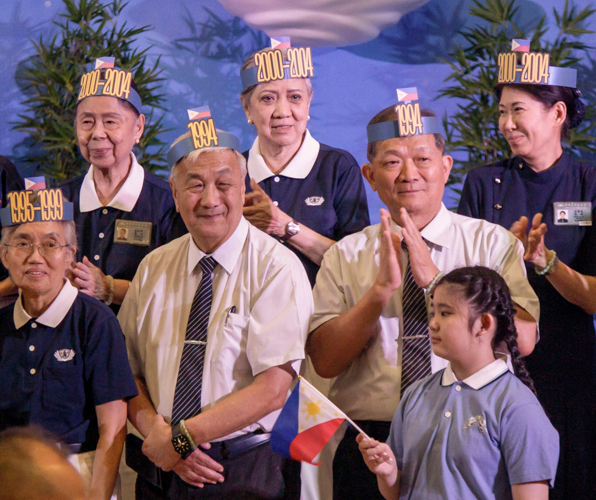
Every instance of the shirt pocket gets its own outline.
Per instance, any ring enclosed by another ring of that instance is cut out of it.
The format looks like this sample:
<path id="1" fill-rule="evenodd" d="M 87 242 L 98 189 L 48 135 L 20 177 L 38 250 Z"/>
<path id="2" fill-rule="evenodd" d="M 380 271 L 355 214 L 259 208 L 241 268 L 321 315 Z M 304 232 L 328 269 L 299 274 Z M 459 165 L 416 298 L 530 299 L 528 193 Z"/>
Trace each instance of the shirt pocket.
<path id="1" fill-rule="evenodd" d="M 229 313 L 224 320 L 223 326 L 220 334 L 216 334 L 216 346 L 213 352 L 211 361 L 212 367 L 217 376 L 222 376 L 227 381 L 241 382 L 247 375 L 252 377 L 252 370 L 247 355 L 247 341 L 248 325 L 250 317 L 234 313 Z"/>
<path id="2" fill-rule="evenodd" d="M 42 401 L 42 405 L 48 419 L 60 419 L 66 422 L 76 422 L 80 420 L 85 403 L 85 395 L 82 365 L 71 365 L 62 367 L 47 367 L 43 369 Z"/>

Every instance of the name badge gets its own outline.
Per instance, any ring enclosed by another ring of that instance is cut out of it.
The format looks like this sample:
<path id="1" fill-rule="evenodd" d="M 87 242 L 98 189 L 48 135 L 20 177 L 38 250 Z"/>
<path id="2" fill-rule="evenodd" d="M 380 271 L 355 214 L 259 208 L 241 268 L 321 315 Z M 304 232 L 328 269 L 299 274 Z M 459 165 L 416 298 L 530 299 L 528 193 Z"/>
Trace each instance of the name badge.
<path id="1" fill-rule="evenodd" d="M 591 202 L 554 202 L 554 224 L 560 226 L 592 226 L 592 206 Z"/>
<path id="2" fill-rule="evenodd" d="M 131 244 L 143 246 L 150 246 L 152 227 L 152 222 L 144 222 L 123 220 L 117 219 L 115 222 L 114 242 L 119 243 Z"/>

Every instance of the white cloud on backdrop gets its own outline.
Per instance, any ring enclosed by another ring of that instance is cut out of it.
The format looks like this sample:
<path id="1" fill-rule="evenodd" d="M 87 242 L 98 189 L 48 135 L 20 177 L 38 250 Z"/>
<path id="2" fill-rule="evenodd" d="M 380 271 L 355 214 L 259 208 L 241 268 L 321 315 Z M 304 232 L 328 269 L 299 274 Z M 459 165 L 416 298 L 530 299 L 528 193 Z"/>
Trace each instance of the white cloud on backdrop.
<path id="1" fill-rule="evenodd" d="M 359 44 L 376 38 L 381 31 L 398 23 L 402 16 L 427 2 L 429 0 L 218 0 L 231 14 L 243 19 L 251 27 L 261 30 L 271 37 L 280 36 L 291 36 L 293 44 L 305 46 L 334 47 Z"/>

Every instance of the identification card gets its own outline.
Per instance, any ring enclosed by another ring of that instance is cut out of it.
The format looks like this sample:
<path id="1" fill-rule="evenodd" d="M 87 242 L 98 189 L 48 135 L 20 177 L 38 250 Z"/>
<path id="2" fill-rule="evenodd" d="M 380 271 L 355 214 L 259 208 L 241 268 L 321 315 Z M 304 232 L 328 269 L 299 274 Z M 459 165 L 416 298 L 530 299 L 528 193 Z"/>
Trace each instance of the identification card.
<path id="1" fill-rule="evenodd" d="M 561 226 L 592 226 L 592 206 L 591 202 L 554 202 L 554 224 Z"/>
<path id="2" fill-rule="evenodd" d="M 151 241 L 152 223 L 150 222 L 144 222 L 123 220 L 117 219 L 115 222 L 114 242 L 119 243 L 131 244 L 143 246 L 149 246 Z"/>

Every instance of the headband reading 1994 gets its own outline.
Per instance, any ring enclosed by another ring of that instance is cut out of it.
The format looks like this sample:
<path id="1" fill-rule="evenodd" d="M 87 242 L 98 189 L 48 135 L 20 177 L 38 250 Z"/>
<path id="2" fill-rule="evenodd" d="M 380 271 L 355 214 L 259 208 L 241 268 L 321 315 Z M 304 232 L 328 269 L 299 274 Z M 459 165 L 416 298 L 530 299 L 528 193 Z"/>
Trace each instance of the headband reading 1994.
<path id="1" fill-rule="evenodd" d="M 99 85 L 103 80 L 104 84 L 102 91 L 102 95 L 113 96 L 119 98 L 129 99 L 132 76 L 132 72 L 114 68 L 109 68 L 104 70 L 96 69 L 83 75 L 81 81 L 81 86 L 78 101 L 87 97 L 96 95 L 98 90 Z M 101 71 L 105 71 L 105 78 L 101 80 Z"/>
<path id="2" fill-rule="evenodd" d="M 414 103 L 400 104 L 395 108 L 398 119 L 400 137 L 418 134 L 423 134 L 423 128 L 421 118 L 420 106 L 418 102 Z"/>
<path id="3" fill-rule="evenodd" d="M 550 54 L 529 52 L 523 53 L 520 67 L 517 63 L 517 52 L 511 52 L 509 53 L 499 53 L 498 58 L 499 71 L 498 80 L 499 83 L 515 83 L 518 72 L 521 72 L 520 80 L 516 83 L 538 84 L 548 85 L 549 77 L 549 64 L 550 58 Z"/>
<path id="4" fill-rule="evenodd" d="M 195 149 L 218 146 L 218 138 L 213 118 L 208 118 L 189 122 L 187 126 L 191 133 Z"/>
<path id="5" fill-rule="evenodd" d="M 277 80 L 285 79 L 285 70 L 289 70 L 289 78 L 309 78 L 314 76 L 311 52 L 310 47 L 304 48 L 288 48 L 285 62 L 282 51 L 278 49 L 258 52 L 254 56 L 254 60 L 257 67 L 257 82 L 262 83 Z"/>
<path id="6" fill-rule="evenodd" d="M 7 198 L 11 211 L 11 219 L 13 224 L 29 223 L 35 221 L 36 212 L 40 212 L 40 221 L 44 222 L 49 221 L 62 220 L 64 213 L 64 204 L 62 191 L 58 189 L 48 189 L 38 191 L 39 205 L 34 205 L 31 200 L 32 191 L 27 191 L 11 192 L 7 194 Z"/>

